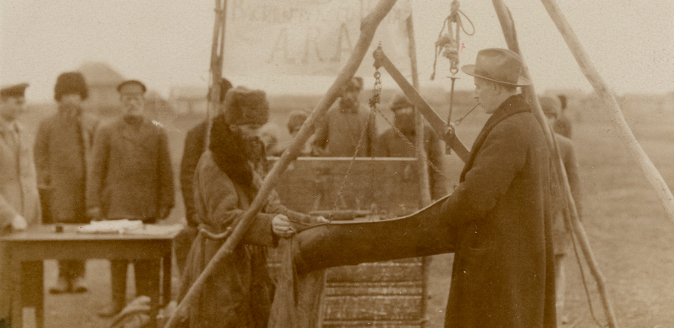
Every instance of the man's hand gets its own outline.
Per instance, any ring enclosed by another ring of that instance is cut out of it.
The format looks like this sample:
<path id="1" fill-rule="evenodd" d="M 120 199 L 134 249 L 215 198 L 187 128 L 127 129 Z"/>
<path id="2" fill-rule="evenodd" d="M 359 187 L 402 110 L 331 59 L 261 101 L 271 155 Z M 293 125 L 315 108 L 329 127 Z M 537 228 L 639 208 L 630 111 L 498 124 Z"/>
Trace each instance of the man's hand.
<path id="1" fill-rule="evenodd" d="M 99 221 L 103 219 L 101 216 L 101 210 L 99 207 L 95 207 L 87 210 L 87 217 L 92 221 Z"/>
<path id="2" fill-rule="evenodd" d="M 27 227 L 27 222 L 24 217 L 20 215 L 16 215 L 13 219 L 11 225 L 12 229 L 16 231 L 22 231 L 26 229 Z"/>
<path id="3" fill-rule="evenodd" d="M 158 219 L 162 220 L 167 218 L 169 215 L 171 210 L 168 208 L 164 207 L 160 207 L 158 211 Z"/>
<path id="4" fill-rule="evenodd" d="M 281 237 L 288 237 L 292 236 L 296 231 L 293 229 L 287 216 L 281 214 L 277 214 L 272 220 L 272 229 L 275 234 Z"/>
<path id="5" fill-rule="evenodd" d="M 323 216 L 319 216 L 315 218 L 316 221 L 320 223 L 330 223 L 330 221 L 324 217 Z"/>

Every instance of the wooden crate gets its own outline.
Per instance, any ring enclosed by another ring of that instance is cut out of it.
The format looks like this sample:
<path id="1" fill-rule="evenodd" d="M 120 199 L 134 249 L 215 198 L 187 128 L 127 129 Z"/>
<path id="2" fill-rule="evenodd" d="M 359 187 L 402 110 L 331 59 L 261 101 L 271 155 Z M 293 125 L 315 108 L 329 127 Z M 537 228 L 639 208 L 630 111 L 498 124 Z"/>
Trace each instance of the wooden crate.
<path id="1" fill-rule="evenodd" d="M 372 210 L 376 212 L 363 220 L 387 218 L 409 214 L 419 209 L 420 202 L 416 158 L 358 158 L 354 161 L 349 158 L 300 158 L 287 169 L 276 189 L 285 206 L 304 213 L 314 210 L 333 210 L 336 204 L 338 209 Z M 425 313 L 426 283 L 424 279 L 425 260 L 419 258 L 332 268 L 327 271 L 327 282 L 324 294 L 323 327 L 423 327 Z M 277 266 L 273 250 L 271 256 L 272 275 Z"/>

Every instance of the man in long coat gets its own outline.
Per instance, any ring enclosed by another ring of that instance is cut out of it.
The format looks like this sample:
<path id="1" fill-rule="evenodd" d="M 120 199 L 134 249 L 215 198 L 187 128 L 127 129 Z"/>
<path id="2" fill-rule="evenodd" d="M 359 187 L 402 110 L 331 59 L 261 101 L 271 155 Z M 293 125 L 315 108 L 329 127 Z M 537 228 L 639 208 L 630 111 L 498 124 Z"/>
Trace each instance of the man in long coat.
<path id="1" fill-rule="evenodd" d="M 18 123 L 17 118 L 24 110 L 25 102 L 24 92 L 28 84 L 23 83 L 0 89 L 0 236 L 17 230 L 24 230 L 29 225 L 40 224 L 40 204 L 37 186 L 37 178 L 31 150 L 28 141 L 28 137 L 22 126 Z M 11 286 L 9 282 L 8 261 L 2 245 L 0 243 L 0 327 L 10 327 L 10 306 Z M 25 264 L 35 267 L 42 267 L 42 261 Z"/>
<path id="2" fill-rule="evenodd" d="M 208 263 L 227 239 L 227 233 L 250 205 L 262 184 L 261 174 L 263 169 L 262 144 L 258 137 L 259 129 L 268 120 L 268 104 L 263 91 L 237 87 L 229 92 L 225 101 L 225 111 L 214 119 L 210 136 L 209 150 L 201 156 L 194 179 L 196 217 L 199 222 L 199 232 L 189 253 L 183 277 L 179 299 L 182 299 Z M 236 247 L 232 254 L 218 264 L 214 274 L 208 278 L 196 304 L 189 309 L 183 325 L 191 327 L 240 327 L 261 328 L 266 327 L 270 312 L 273 284 L 268 273 L 266 263 L 266 246 L 275 246 L 279 236 L 286 237 L 297 231 L 299 226 L 312 222 L 308 216 L 291 211 L 281 205 L 277 196 L 273 193 L 246 233 L 240 245 Z"/>
<path id="3" fill-rule="evenodd" d="M 146 223 L 154 223 L 167 217 L 174 205 L 174 194 L 173 175 L 166 131 L 159 123 L 143 117 L 145 85 L 137 80 L 130 80 L 121 83 L 118 88 L 125 115 L 99 129 L 96 135 L 87 186 L 87 207 L 89 216 L 93 219 L 102 219 L 113 220 L 120 219 L 141 220 Z M 134 266 L 137 296 L 144 295 L 150 297 L 154 307 L 158 303 L 159 265 L 158 260 L 136 260 Z M 112 289 L 113 303 L 99 314 L 105 316 L 111 316 L 121 311 L 125 304 L 127 260 L 111 260 Z"/>
<path id="4" fill-rule="evenodd" d="M 185 207 L 185 217 L 188 225 L 176 236 L 175 243 L 176 260 L 180 273 L 183 270 L 187 256 L 193 241 L 196 236 L 197 232 L 198 221 L 195 216 L 193 180 L 198 162 L 205 149 L 208 125 L 208 119 L 204 121 L 195 126 L 187 132 L 184 145 L 184 149 L 180 167 L 180 185 Z M 223 77 L 220 82 L 220 90 L 219 99 L 220 103 L 224 102 L 226 93 L 232 88 L 231 82 Z"/>
<path id="5" fill-rule="evenodd" d="M 478 54 L 475 65 L 466 65 L 461 70 L 475 78 L 475 98 L 490 116 L 476 140 L 461 175 L 459 188 L 442 204 L 445 216 L 456 233 L 455 254 L 445 327 L 475 328 L 480 327 L 555 327 L 555 292 L 550 197 L 550 173 L 551 163 L 543 132 L 522 95 L 517 94 L 516 88 L 531 83 L 520 75 L 522 64 L 520 56 L 506 49 L 483 49 Z"/>
<path id="6" fill-rule="evenodd" d="M 372 156 L 373 149 L 377 134 L 374 120 L 369 119 L 369 111 L 359 103 L 359 96 L 363 86 L 362 78 L 354 77 L 347 85 L 339 101 L 334 104 L 328 111 L 326 115 L 317 125 L 315 137 L 313 144 L 315 156 L 338 157 L 352 157 L 356 151 L 358 157 Z"/>
<path id="7" fill-rule="evenodd" d="M 379 157 L 417 157 L 417 150 L 415 147 L 415 137 L 416 133 L 415 124 L 415 109 L 413 104 L 403 95 L 398 95 L 394 100 L 390 108 L 394 113 L 394 127 L 389 128 L 379 136 L 375 151 L 375 155 Z M 439 199 L 447 194 L 447 180 L 444 175 L 444 151 L 438 137 L 430 127 L 424 128 L 424 148 L 418 151 L 424 151 L 429 162 L 428 172 L 432 199 Z"/>
<path id="8" fill-rule="evenodd" d="M 98 121 L 82 111 L 82 101 L 88 97 L 88 91 L 84 78 L 79 72 L 67 72 L 58 76 L 54 91 L 54 97 L 58 104 L 58 112 L 40 123 L 36 137 L 34 149 L 39 188 L 47 200 L 52 222 L 64 223 L 88 223 L 85 201 L 86 177 L 86 169 L 95 131 Z M 87 290 L 84 280 L 85 274 L 85 262 L 78 260 L 60 260 L 57 284 L 49 289 L 51 293 L 83 292 Z"/>
<path id="9" fill-rule="evenodd" d="M 566 285 L 565 262 L 567 252 L 572 238 L 571 233 L 564 221 L 564 217 L 567 210 L 564 206 L 563 191 L 563 187 L 559 186 L 554 209 L 553 239 L 555 258 L 556 305 L 558 324 L 564 324 L 568 323 L 568 317 L 565 312 L 565 295 Z M 582 197 L 580 180 L 574 146 L 571 140 L 564 136 L 556 132 L 554 136 L 563 162 L 569 185 L 579 218 L 582 218 Z M 551 126 L 553 126 L 561 113 L 562 106 L 558 98 L 550 96 L 540 96 L 539 103 Z"/>

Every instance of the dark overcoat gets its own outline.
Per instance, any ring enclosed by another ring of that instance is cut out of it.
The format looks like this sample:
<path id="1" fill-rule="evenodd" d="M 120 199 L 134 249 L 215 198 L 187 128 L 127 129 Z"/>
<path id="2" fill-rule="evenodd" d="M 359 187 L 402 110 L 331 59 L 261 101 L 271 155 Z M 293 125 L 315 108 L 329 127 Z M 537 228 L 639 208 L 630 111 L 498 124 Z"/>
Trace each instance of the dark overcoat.
<path id="1" fill-rule="evenodd" d="M 57 113 L 41 122 L 35 139 L 34 154 L 39 187 L 49 193 L 49 210 L 55 222 L 78 223 L 87 223 L 85 201 L 87 165 L 93 143 L 94 135 L 99 121 L 87 114 L 78 115 L 74 117 L 59 109 Z"/>
<path id="2" fill-rule="evenodd" d="M 86 198 L 87 208 L 100 207 L 106 219 L 128 219 L 151 220 L 159 219 L 158 212 L 160 208 L 171 209 L 174 205 L 174 194 L 173 175 L 166 131 L 159 123 L 146 119 L 132 124 L 121 118 L 99 128 L 95 138 L 93 153 L 87 183 L 87 193 Z"/>
<path id="3" fill-rule="evenodd" d="M 543 132 L 522 96 L 518 95 L 505 100 L 489 119 L 478 136 L 462 173 L 459 187 L 443 204 L 444 213 L 457 233 L 451 286 L 447 309 L 445 327 L 503 327 L 512 328 L 555 327 L 555 303 L 554 260 L 551 233 L 552 216 L 550 202 L 551 185 L 550 180 L 551 163 Z"/>
<path id="4" fill-rule="evenodd" d="M 429 126 L 424 128 L 424 150 L 430 164 L 428 168 L 429 176 L 429 181 L 432 199 L 436 200 L 441 198 L 447 194 L 447 185 L 448 181 L 444 175 L 444 151 L 437 135 Z M 404 135 L 405 139 L 394 131 L 392 127 L 379 136 L 375 149 L 375 156 L 382 157 L 418 157 L 416 149 L 412 146 L 415 142 L 415 133 Z"/>
<path id="5" fill-rule="evenodd" d="M 182 195 L 185 206 L 185 214 L 188 225 L 194 228 L 199 224 L 195 217 L 193 183 L 194 175 L 198 163 L 201 156 L 205 150 L 205 139 L 207 135 L 208 121 L 204 121 L 194 127 L 188 131 L 185 139 L 183 157 L 182 155 L 180 170 L 180 180 Z"/>
<path id="6" fill-rule="evenodd" d="M 311 221 L 309 217 L 289 210 L 281 205 L 277 195 L 273 192 L 262 211 L 258 213 L 239 246 L 235 248 L 231 255 L 219 262 L 214 274 L 207 279 L 198 301 L 188 312 L 186 322 L 181 326 L 230 328 L 238 327 L 259 328 L 266 327 L 270 312 L 273 285 L 268 273 L 266 262 L 266 247 L 275 245 L 277 241 L 272 232 L 271 221 L 276 214 L 286 214 L 291 221 L 298 223 Z M 200 231 L 192 245 L 183 275 L 179 299 L 183 298 L 209 262 L 227 239 L 212 238 L 216 235 L 224 233 L 240 218 L 253 200 L 257 191 L 234 181 L 216 165 L 209 150 L 201 156 L 194 178 L 194 203 Z M 254 185 L 259 188 L 263 182 L 259 176 L 255 175 Z"/>
<path id="7" fill-rule="evenodd" d="M 339 102 L 335 102 L 332 108 L 329 109 L 325 117 L 320 120 L 317 124 L 315 138 L 313 142 L 314 152 L 316 156 L 336 157 L 352 157 L 358 149 L 357 157 L 364 157 L 371 156 L 376 138 L 377 134 L 374 120 L 369 120 L 369 110 L 364 107 L 359 105 L 357 109 L 341 109 Z"/>

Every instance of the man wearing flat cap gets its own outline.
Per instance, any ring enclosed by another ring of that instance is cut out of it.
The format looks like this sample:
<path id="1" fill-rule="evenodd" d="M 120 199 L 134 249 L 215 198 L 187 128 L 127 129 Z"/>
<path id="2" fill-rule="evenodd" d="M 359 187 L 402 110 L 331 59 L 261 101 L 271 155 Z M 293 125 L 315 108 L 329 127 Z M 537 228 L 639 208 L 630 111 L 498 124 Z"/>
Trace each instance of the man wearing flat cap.
<path id="1" fill-rule="evenodd" d="M 25 101 L 24 93 L 29 84 L 23 83 L 6 87 L 0 88 L 0 236 L 15 231 L 26 229 L 28 225 L 40 224 L 41 216 L 36 173 L 31 150 L 27 140 L 28 138 L 24 129 L 17 120 L 18 116 L 24 111 Z M 7 260 L 2 244 L 0 244 L 0 327 L 10 327 L 10 306 L 11 286 Z M 23 264 L 36 268 L 41 268 L 43 262 L 37 261 Z"/>
<path id="2" fill-rule="evenodd" d="M 397 95 L 392 103 L 390 108 L 394 114 L 394 126 L 388 129 L 379 136 L 375 152 L 375 155 L 379 157 L 417 157 L 417 151 L 414 146 L 416 130 L 415 125 L 415 109 L 413 105 L 405 95 Z M 447 195 L 447 180 L 443 173 L 443 163 L 444 151 L 438 137 L 430 127 L 424 128 L 424 151 L 429 162 L 428 173 L 429 171 L 429 182 L 431 189 L 431 197 L 435 200 Z"/>
<path id="3" fill-rule="evenodd" d="M 359 101 L 359 96 L 363 86 L 363 80 L 359 77 L 354 77 L 347 84 L 339 101 L 335 103 L 322 120 L 317 125 L 315 137 L 313 142 L 314 152 L 317 156 L 338 157 L 352 157 L 356 151 L 358 157 L 372 156 L 373 148 L 376 141 L 376 129 L 374 120 L 369 120 L 369 110 L 362 106 Z M 362 142 L 358 146 L 362 136 Z"/>
<path id="4" fill-rule="evenodd" d="M 568 210 L 564 207 L 565 203 L 563 196 L 564 191 L 562 186 L 558 186 L 559 188 L 555 194 L 553 216 L 554 220 L 553 227 L 553 240 L 555 260 L 556 305 L 558 324 L 564 324 L 568 323 L 568 317 L 565 312 L 565 292 L 566 286 L 565 263 L 566 255 L 572 237 L 564 222 L 565 211 Z M 558 148 L 559 153 L 562 159 L 569 184 L 579 217 L 582 219 L 582 196 L 575 151 L 572 141 L 568 138 L 555 131 L 554 135 Z M 553 96 L 545 95 L 539 97 L 539 102 L 543 112 L 548 120 L 549 124 L 554 127 L 562 112 L 562 104 L 559 98 Z"/>
<path id="5" fill-rule="evenodd" d="M 88 90 L 83 75 L 77 72 L 67 72 L 58 76 L 54 89 L 54 98 L 58 103 L 57 112 L 41 122 L 36 136 L 34 148 L 39 188 L 45 209 L 49 211 L 51 222 L 68 223 L 88 223 L 85 201 L 86 183 L 86 170 L 98 121 L 92 116 L 83 112 L 82 103 L 88 96 Z M 57 284 L 50 288 L 50 293 L 54 294 L 74 292 L 79 293 L 87 291 L 85 281 L 85 262 L 78 260 L 60 260 Z"/>
<path id="6" fill-rule="evenodd" d="M 160 124 L 144 117 L 144 110 L 146 86 L 137 80 L 129 80 L 121 83 L 117 88 L 123 108 L 123 116 L 100 128 L 95 139 L 92 159 L 87 184 L 87 207 L 90 218 L 112 220 L 122 219 L 141 220 L 145 223 L 154 223 L 167 217 L 174 205 L 174 194 L 173 175 L 166 131 Z M 134 264 L 137 296 L 144 295 L 150 297 L 154 309 L 158 305 L 159 264 L 158 260 L 136 260 Z M 111 260 L 112 291 L 113 303 L 100 314 L 113 315 L 121 311 L 125 304 L 127 260 Z"/>
<path id="7" fill-rule="evenodd" d="M 460 177 L 460 185 L 441 206 L 451 230 L 456 233 L 455 254 L 445 327 L 477 328 L 482 327 L 556 327 L 554 261 L 551 226 L 552 222 L 550 170 L 551 162 L 543 131 L 523 96 L 517 92 L 517 88 L 531 83 L 521 75 L 523 63 L 520 55 L 505 49 L 485 49 L 478 52 L 476 64 L 462 67 L 464 72 L 474 77 L 476 100 L 490 117 L 475 141 Z"/>

